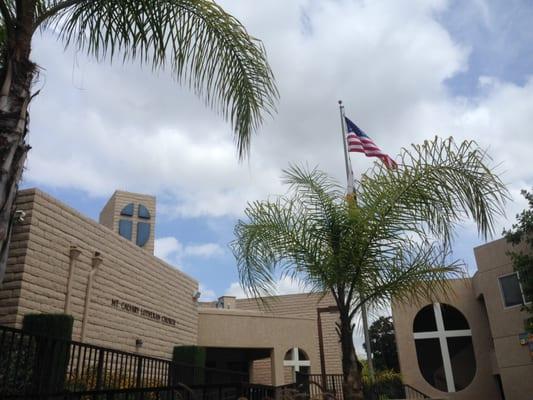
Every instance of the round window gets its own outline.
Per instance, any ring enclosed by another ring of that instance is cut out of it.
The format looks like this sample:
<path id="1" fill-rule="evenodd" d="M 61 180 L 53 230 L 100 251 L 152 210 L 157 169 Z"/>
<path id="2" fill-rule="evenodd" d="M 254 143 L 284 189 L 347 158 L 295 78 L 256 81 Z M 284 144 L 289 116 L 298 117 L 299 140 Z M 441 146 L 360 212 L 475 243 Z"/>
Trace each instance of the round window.
<path id="1" fill-rule="evenodd" d="M 468 322 L 462 313 L 451 305 L 437 303 L 426 306 L 419 311 L 414 319 L 413 328 L 416 351 L 419 367 L 424 379 L 436 389 L 446 392 L 455 392 L 466 388 L 473 380 L 476 370 L 476 364 L 472 341 L 472 337 Z"/>

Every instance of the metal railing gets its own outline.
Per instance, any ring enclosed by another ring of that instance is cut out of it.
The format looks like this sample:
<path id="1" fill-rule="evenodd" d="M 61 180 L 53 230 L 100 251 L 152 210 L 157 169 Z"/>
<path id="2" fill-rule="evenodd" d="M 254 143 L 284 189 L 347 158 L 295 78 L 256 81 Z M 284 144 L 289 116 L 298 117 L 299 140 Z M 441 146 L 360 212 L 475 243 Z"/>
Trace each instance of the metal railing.
<path id="1" fill-rule="evenodd" d="M 306 394 L 311 398 L 321 398 L 343 400 L 343 374 L 310 374 L 296 373 L 296 379 L 297 388 L 302 392 Z M 377 382 L 370 385 L 363 385 L 365 400 L 379 400 L 383 398 L 406 399 L 427 399 L 430 397 L 409 385 L 404 384 L 399 380 L 393 382 L 381 383 Z"/>
<path id="2" fill-rule="evenodd" d="M 161 388 L 175 387 L 179 383 L 187 386 L 217 384 L 239 384 L 248 382 L 248 374 L 212 368 L 203 368 L 171 361 L 73 341 L 69 341 L 38 335 L 31 335 L 19 329 L 0 326 L 0 397 L 11 396 L 19 396 L 23 398 L 45 393 L 82 393 L 119 390 Z"/>
<path id="3" fill-rule="evenodd" d="M 29 334 L 19 329 L 0 326 L 0 399 L 125 400 L 179 399 L 186 400 L 233 400 L 243 397 L 252 400 L 283 398 L 283 394 L 291 393 L 299 398 L 343 399 L 343 374 L 297 374 L 296 383 L 277 387 L 265 385 L 250 384 L 248 373 L 200 367 L 79 342 Z M 409 385 L 400 385 L 406 399 L 422 399 L 428 397 Z M 379 398 L 381 389 L 377 386 L 372 388 L 372 399 Z"/>
<path id="4" fill-rule="evenodd" d="M 282 388 L 262 385 L 258 385 L 242 383 L 237 383 L 233 384 L 221 384 L 199 385 L 186 386 L 181 384 L 169 387 L 113 389 L 86 391 L 54 393 L 45 395 L 41 394 L 27 394 L 23 398 L 29 400 L 35 399 L 58 400 L 157 400 L 172 400 L 176 399 L 183 400 L 233 400 L 244 397 L 249 400 L 260 400 L 281 398 L 277 395 Z M 2 400 L 21 400 L 20 396 L 12 395 L 2 396 Z"/>
<path id="5" fill-rule="evenodd" d="M 411 386 L 407 384 L 402 385 L 404 388 L 406 399 L 429 399 L 430 397 L 418 390 Z"/>
<path id="6" fill-rule="evenodd" d="M 343 400 L 343 393 L 342 388 L 343 378 L 343 374 L 310 374 L 296 373 L 296 382 L 300 390 L 307 394 L 312 398 L 319 398 L 325 394 L 333 395 L 338 400 Z"/>

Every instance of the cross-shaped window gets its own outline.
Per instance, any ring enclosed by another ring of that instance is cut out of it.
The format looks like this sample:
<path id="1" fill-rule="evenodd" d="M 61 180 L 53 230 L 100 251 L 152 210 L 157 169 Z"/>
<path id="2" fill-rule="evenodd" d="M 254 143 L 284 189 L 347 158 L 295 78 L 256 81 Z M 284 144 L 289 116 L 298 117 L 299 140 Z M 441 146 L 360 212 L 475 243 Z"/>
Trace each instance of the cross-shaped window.
<path id="1" fill-rule="evenodd" d="M 151 226 L 149 221 L 151 217 L 147 207 L 141 204 L 138 204 L 137 211 L 137 218 L 135 218 L 134 211 L 135 206 L 134 203 L 130 203 L 123 207 L 120 213 L 119 228 L 118 234 L 120 235 L 128 240 L 132 240 L 133 228 L 135 222 L 137 227 L 136 234 L 136 244 L 142 248 L 147 243 L 150 236 L 150 232 Z"/>
<path id="2" fill-rule="evenodd" d="M 286 352 L 284 359 L 284 366 L 292 367 L 293 372 L 293 376 L 294 380 L 296 372 L 309 373 L 310 362 L 308 357 L 306 353 L 302 350 L 297 347 L 294 347 Z"/>
<path id="3" fill-rule="evenodd" d="M 449 392 L 455 392 L 463 389 L 468 386 L 474 377 L 476 368 L 474 352 L 472 344 L 472 334 L 466 319 L 460 311 L 450 305 L 438 303 L 434 303 L 423 308 L 419 311 L 414 320 L 413 329 L 419 367 L 426 381 L 439 390 Z"/>

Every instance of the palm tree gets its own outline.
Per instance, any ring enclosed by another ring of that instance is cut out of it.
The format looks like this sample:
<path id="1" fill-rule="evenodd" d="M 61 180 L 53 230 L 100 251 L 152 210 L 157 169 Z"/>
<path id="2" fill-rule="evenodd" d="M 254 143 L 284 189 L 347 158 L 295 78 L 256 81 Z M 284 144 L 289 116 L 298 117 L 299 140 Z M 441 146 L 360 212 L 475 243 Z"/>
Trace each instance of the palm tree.
<path id="1" fill-rule="evenodd" d="M 487 164 L 488 156 L 473 142 L 454 143 L 453 139 L 435 139 L 402 151 L 400 164 L 397 170 L 390 170 L 378 163 L 356 183 L 354 195 L 347 197 L 343 187 L 321 171 L 293 166 L 284 172 L 284 183 L 289 184 L 289 193 L 273 200 L 252 202 L 246 210 L 247 221 L 239 221 L 235 229 L 236 238 L 232 244 L 237 261 L 240 282 L 248 294 L 260 298 L 273 292 L 277 275 L 288 276 L 304 283 L 315 292 L 332 293 L 339 311 L 338 331 L 342 351 L 343 387 L 345 399 L 363 399 L 361 377 L 352 337 L 354 326 L 353 320 L 363 306 L 383 306 L 393 297 L 398 301 L 429 297 L 434 290 L 446 290 L 449 286 L 447 279 L 463 275 L 461 261 L 450 259 L 450 245 L 455 225 L 470 217 L 477 225 L 482 236 L 492 234 L 495 216 L 502 212 L 507 193 L 503 184 Z"/>
<path id="2" fill-rule="evenodd" d="M 119 59 L 153 65 L 153 69 L 170 68 L 177 80 L 189 87 L 232 124 L 239 156 L 243 157 L 248 151 L 251 135 L 261 124 L 265 113 L 272 113 L 278 95 L 264 49 L 260 41 L 250 36 L 239 22 L 211 0 L 0 0 L 0 242 L 0 283 L 4 274 L 16 191 L 30 146 L 26 142 L 29 121 L 28 106 L 33 97 L 39 94 L 31 91 L 38 69 L 30 59 L 32 39 L 37 30 L 50 29 L 68 46 L 73 46 L 101 60 Z"/>

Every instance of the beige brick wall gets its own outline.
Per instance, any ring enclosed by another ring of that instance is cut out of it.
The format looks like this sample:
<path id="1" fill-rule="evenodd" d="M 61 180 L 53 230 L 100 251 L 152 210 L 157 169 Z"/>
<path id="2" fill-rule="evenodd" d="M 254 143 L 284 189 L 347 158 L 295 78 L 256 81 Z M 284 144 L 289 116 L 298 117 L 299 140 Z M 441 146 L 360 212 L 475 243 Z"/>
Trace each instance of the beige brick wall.
<path id="1" fill-rule="evenodd" d="M 6 273 L 3 282 L 0 283 L 0 325 L 4 325 L 14 327 L 20 322 L 17 312 L 22 286 L 22 278 L 27 251 L 26 244 L 30 234 L 32 199 L 33 195 L 29 193 L 20 193 L 17 199 L 17 209 L 25 212 L 26 214 L 23 222 L 14 225 L 11 240 L 10 249 Z"/>
<path id="2" fill-rule="evenodd" d="M 16 227 L 5 284 L 0 292 L 0 321 L 20 327 L 23 314 L 38 312 L 55 313 L 64 311 L 69 262 L 69 247 L 74 244 L 82 251 L 76 265 L 71 298 L 71 312 L 75 319 L 73 336 L 75 340 L 80 338 L 85 297 L 85 292 L 94 252 L 99 251 L 104 259 L 95 277 L 86 334 L 86 342 L 128 351 L 136 351 L 135 340 L 140 337 L 145 343 L 138 351 L 143 354 L 167 358 L 171 356 L 172 347 L 177 344 L 195 344 L 197 340 L 198 321 L 197 306 L 192 297 L 198 286 L 196 281 L 108 229 L 38 190 L 23 190 L 18 197 L 18 208 L 27 210 L 28 214 L 24 223 Z M 178 324 L 171 326 L 112 307 L 111 299 L 117 299 L 174 319 Z M 19 303 L 14 306 L 14 299 L 20 291 Z M 16 306 L 16 314 L 11 313 Z"/>
<path id="3" fill-rule="evenodd" d="M 251 365 L 250 378 L 250 383 L 268 385 L 272 385 L 271 360 L 272 359 L 268 358 L 266 359 L 254 360 Z"/>
<path id="4" fill-rule="evenodd" d="M 114 221 L 115 211 L 115 197 L 113 194 L 109 199 L 100 213 L 99 218 L 99 223 L 105 226 L 114 231 L 118 231 L 118 229 L 115 229 Z"/>
<path id="5" fill-rule="evenodd" d="M 316 321 L 318 307 L 326 307 L 335 305 L 335 301 L 331 295 L 327 295 L 323 297 L 319 294 L 296 294 L 272 297 L 272 301 L 268 302 L 268 307 L 263 306 L 254 299 L 236 299 L 236 305 L 237 309 L 250 310 L 259 310 L 281 316 L 295 316 L 307 318 L 312 318 Z M 327 374 L 338 374 L 342 373 L 342 362 L 341 349 L 338 336 L 335 330 L 335 323 L 337 320 L 337 314 L 321 313 L 322 325 L 322 329 L 324 341 L 324 355 Z M 315 337 L 315 343 L 318 343 L 318 326 L 315 322 L 313 329 L 313 334 Z M 312 365 L 312 373 L 320 373 L 320 369 L 319 365 Z M 319 354 L 318 344 L 315 352 Z M 309 353 L 308 348 L 303 350 Z"/>

